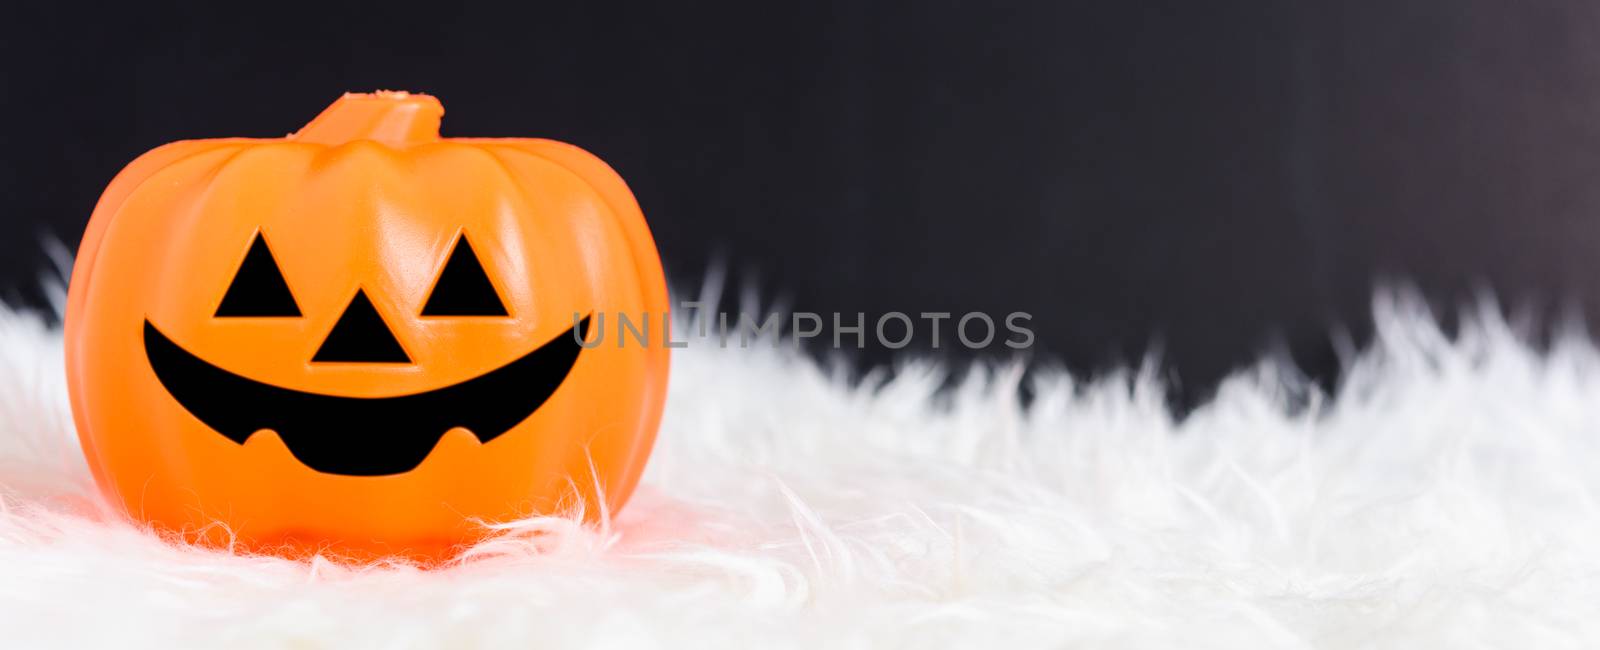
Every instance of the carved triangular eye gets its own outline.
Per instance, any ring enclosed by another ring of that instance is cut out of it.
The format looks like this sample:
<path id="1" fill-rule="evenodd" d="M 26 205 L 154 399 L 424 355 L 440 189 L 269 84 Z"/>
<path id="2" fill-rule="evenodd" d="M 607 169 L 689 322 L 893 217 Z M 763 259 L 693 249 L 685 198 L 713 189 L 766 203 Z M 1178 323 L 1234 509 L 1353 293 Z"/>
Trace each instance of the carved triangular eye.
<path id="1" fill-rule="evenodd" d="M 258 232 L 215 313 L 215 317 L 300 317 L 301 313 L 266 242 Z"/>
<path id="2" fill-rule="evenodd" d="M 421 312 L 421 316 L 508 316 L 508 311 L 464 233 L 458 240 Z"/>

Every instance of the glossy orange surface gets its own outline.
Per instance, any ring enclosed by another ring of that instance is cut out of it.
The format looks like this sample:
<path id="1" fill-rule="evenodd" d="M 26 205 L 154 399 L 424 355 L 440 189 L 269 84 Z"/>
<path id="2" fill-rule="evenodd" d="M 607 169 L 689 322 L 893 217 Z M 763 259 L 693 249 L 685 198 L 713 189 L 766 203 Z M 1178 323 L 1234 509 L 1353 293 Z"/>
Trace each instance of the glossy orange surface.
<path id="1" fill-rule="evenodd" d="M 73 270 L 66 319 L 66 353 L 73 414 L 95 479 L 132 517 L 200 541 L 222 542 L 232 534 L 248 549 L 297 553 L 319 548 L 361 557 L 393 553 L 436 559 L 481 534 L 477 520 L 496 522 L 583 505 L 591 518 L 604 506 L 615 512 L 629 498 L 650 452 L 665 396 L 669 358 L 666 345 L 603 345 L 582 351 L 561 384 L 533 414 L 485 444 L 464 428 L 450 428 L 416 469 L 377 477 L 320 473 L 299 462 L 273 430 L 256 431 L 242 445 L 219 434 L 176 401 L 152 370 L 141 332 L 146 321 L 205 362 L 264 384 L 323 395 L 369 398 L 416 394 L 471 379 L 530 352 L 573 327 L 576 314 L 647 314 L 661 328 L 668 300 L 659 258 L 639 207 L 621 179 L 603 162 L 574 146 L 548 140 L 440 138 L 442 107 L 432 96 L 402 93 L 347 94 L 296 134 L 279 139 L 220 139 L 173 143 L 139 157 L 111 182 L 93 213 Z M 366 294 L 412 363 L 316 363 L 312 358 L 358 290 Z M 421 316 L 426 299 L 459 238 L 467 237 L 509 316 Z M 217 318 L 218 306 L 257 235 L 267 242 L 301 316 Z"/>

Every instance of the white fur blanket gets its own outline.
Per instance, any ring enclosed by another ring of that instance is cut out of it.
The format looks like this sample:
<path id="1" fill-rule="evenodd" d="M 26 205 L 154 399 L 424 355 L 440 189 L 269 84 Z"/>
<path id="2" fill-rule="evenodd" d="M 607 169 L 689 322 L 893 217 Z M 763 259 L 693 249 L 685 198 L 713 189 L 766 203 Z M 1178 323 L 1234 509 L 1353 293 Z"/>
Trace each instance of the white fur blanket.
<path id="1" fill-rule="evenodd" d="M 0 647 L 688 647 L 760 647 L 1593 648 L 1600 638 L 1600 356 L 1578 335 L 1536 352 L 1487 310 L 1450 341 L 1414 300 L 1378 300 L 1378 340 L 1354 364 L 1337 396 L 1324 397 L 1268 363 L 1225 382 L 1215 400 L 1179 422 L 1166 411 L 1159 379 L 1133 372 L 1086 382 L 1046 375 L 1026 410 L 1018 403 L 1019 368 L 1004 367 L 973 375 L 945 394 L 935 365 L 905 365 L 893 376 L 850 385 L 792 352 L 693 345 L 675 356 L 670 401 L 658 447 L 637 498 L 607 527 L 586 528 L 560 517 L 519 522 L 443 571 L 305 563 L 172 546 L 113 515 L 78 515 L 97 502 L 66 412 L 59 335 L 29 316 L 0 311 Z"/>

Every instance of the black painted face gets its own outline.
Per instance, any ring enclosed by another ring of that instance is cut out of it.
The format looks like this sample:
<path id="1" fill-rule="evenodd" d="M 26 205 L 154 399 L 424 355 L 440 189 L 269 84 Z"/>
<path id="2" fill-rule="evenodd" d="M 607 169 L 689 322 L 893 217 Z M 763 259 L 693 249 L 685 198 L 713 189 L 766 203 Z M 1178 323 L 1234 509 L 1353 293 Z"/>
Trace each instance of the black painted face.
<path id="1" fill-rule="evenodd" d="M 189 413 L 225 437 L 241 445 L 258 430 L 273 429 L 298 460 L 315 471 L 352 476 L 375 476 L 409 472 L 424 460 L 446 431 L 454 427 L 466 428 L 486 444 L 529 417 L 561 386 L 581 352 L 580 337 L 588 333 L 589 317 L 581 323 L 526 354 L 484 374 L 442 388 L 392 397 L 351 397 L 308 392 L 263 383 L 236 374 L 205 361 L 171 340 L 147 319 L 142 333 L 148 361 L 162 385 Z M 408 364 L 412 361 L 362 290 L 358 291 L 310 361 L 317 363 Z M 464 235 L 457 244 L 421 312 L 421 316 L 458 317 L 507 317 L 508 312 Z M 218 308 L 215 317 L 299 317 L 301 313 L 265 241 L 258 235 Z"/>

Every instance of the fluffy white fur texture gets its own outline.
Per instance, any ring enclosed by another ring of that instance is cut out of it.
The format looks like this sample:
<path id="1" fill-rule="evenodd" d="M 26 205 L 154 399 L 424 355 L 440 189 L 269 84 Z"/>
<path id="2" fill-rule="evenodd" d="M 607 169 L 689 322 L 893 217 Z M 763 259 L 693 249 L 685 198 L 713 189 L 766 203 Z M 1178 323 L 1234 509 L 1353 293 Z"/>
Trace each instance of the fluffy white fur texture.
<path id="1" fill-rule="evenodd" d="M 0 647 L 33 647 L 675 647 L 1594 648 L 1600 641 L 1600 356 L 1581 335 L 1536 351 L 1489 309 L 1448 339 L 1417 300 L 1377 300 L 1378 341 L 1356 359 L 1339 394 L 1326 398 L 1269 362 L 1227 381 L 1214 401 L 1179 422 L 1168 413 L 1159 379 L 1136 371 L 1083 382 L 1058 374 L 1044 376 L 1028 409 L 1018 405 L 1019 368 L 990 368 L 939 394 L 941 368 L 921 363 L 851 385 L 791 351 L 718 349 L 701 341 L 676 355 L 668 414 L 644 485 L 630 506 L 605 527 L 585 527 L 559 516 L 514 523 L 445 570 L 307 563 L 169 545 L 99 506 L 66 413 L 59 335 L 33 318 L 4 311 L 0 322 Z"/>

